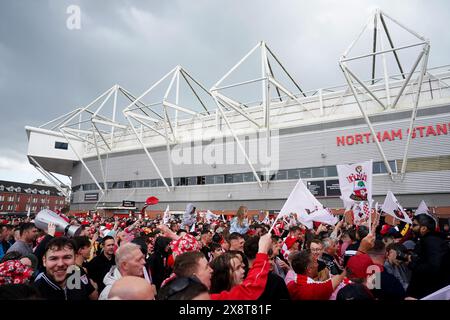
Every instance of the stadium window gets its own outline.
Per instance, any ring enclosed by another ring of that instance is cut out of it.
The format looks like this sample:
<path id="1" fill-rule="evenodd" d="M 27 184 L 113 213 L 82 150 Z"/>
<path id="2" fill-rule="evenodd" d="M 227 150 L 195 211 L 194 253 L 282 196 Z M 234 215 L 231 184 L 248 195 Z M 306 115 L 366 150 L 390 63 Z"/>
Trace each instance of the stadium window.
<path id="1" fill-rule="evenodd" d="M 197 177 L 189 177 L 187 178 L 188 184 L 189 185 L 196 185 L 197 183 Z"/>
<path id="2" fill-rule="evenodd" d="M 279 170 L 276 174 L 276 180 L 286 180 L 287 178 L 287 174 L 288 174 L 287 170 Z"/>
<path id="3" fill-rule="evenodd" d="M 142 185 L 145 189 L 146 188 L 150 187 L 150 180 L 144 180 L 142 181 Z"/>
<path id="4" fill-rule="evenodd" d="M 204 185 L 205 183 L 205 176 L 197 176 L 197 185 Z"/>
<path id="5" fill-rule="evenodd" d="M 229 174 L 226 174 L 225 177 L 225 183 L 233 183 L 233 175 Z"/>
<path id="6" fill-rule="evenodd" d="M 150 186 L 153 187 L 157 187 L 158 185 L 158 180 L 160 179 L 151 179 L 150 182 Z"/>
<path id="7" fill-rule="evenodd" d="M 4 201 L 4 196 L 0 196 L 0 201 Z"/>
<path id="8" fill-rule="evenodd" d="M 208 175 L 210 176 L 206 176 L 205 179 L 205 184 L 214 184 L 215 182 L 214 176 L 212 175 Z"/>
<path id="9" fill-rule="evenodd" d="M 255 181 L 255 176 L 254 178 L 253 172 L 249 172 L 247 173 L 243 173 L 243 181 L 246 182 L 251 182 Z"/>
<path id="10" fill-rule="evenodd" d="M 325 168 L 325 173 L 326 177 L 334 177 L 338 176 L 337 169 L 337 167 L 335 166 L 328 166 L 326 167 Z"/>
<path id="11" fill-rule="evenodd" d="M 288 179 L 298 179 L 300 178 L 300 174 L 298 169 L 290 169 L 288 170 L 287 171 Z"/>
<path id="12" fill-rule="evenodd" d="M 373 174 L 377 174 L 381 173 L 381 165 L 380 167 L 381 163 L 379 162 L 374 162 L 373 165 Z"/>
<path id="13" fill-rule="evenodd" d="M 225 183 L 225 179 L 224 175 L 216 175 L 215 177 L 214 175 L 215 184 L 221 184 Z"/>
<path id="14" fill-rule="evenodd" d="M 124 188 L 132 188 L 132 181 L 124 181 Z"/>
<path id="15" fill-rule="evenodd" d="M 124 182 L 122 181 L 118 181 L 117 184 L 117 189 L 123 189 L 124 187 Z"/>
<path id="16" fill-rule="evenodd" d="M 312 175 L 311 168 L 302 168 L 304 169 L 300 169 L 300 174 L 301 178 L 312 178 Z"/>
<path id="17" fill-rule="evenodd" d="M 236 173 L 238 174 L 233 174 L 233 183 L 238 183 L 243 182 L 243 174 L 241 173 Z"/>
<path id="18" fill-rule="evenodd" d="M 55 141 L 55 145 L 54 147 L 55 149 L 68 150 L 68 143 Z"/>
<path id="19" fill-rule="evenodd" d="M 396 161 L 394 160 L 390 160 L 392 161 L 388 161 L 388 162 L 390 165 L 393 172 L 397 172 Z"/>
<path id="20" fill-rule="evenodd" d="M 312 168 L 312 177 L 315 178 L 324 177 L 325 175 L 325 168 L 323 167 L 315 167 L 317 168 Z"/>

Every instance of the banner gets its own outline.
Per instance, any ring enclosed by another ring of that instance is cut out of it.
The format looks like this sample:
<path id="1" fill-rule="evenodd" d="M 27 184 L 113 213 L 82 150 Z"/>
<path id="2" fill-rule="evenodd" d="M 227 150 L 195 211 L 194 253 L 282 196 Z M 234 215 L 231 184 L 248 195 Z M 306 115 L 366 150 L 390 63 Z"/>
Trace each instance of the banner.
<path id="1" fill-rule="evenodd" d="M 305 185 L 300 178 L 279 213 L 276 219 L 282 218 L 288 216 L 292 213 L 296 214 L 299 222 L 305 225 L 307 228 L 312 229 L 313 227 L 313 223 L 309 218 L 309 214 L 320 209 L 323 209 L 323 205 L 314 197 Z"/>
<path id="2" fill-rule="evenodd" d="M 397 219 L 407 223 L 412 224 L 411 220 L 392 192 L 388 191 L 386 198 L 382 207 L 382 211 L 392 216 Z"/>
<path id="3" fill-rule="evenodd" d="M 337 168 L 341 193 L 341 199 L 343 200 L 345 208 L 350 208 L 355 202 L 368 201 L 372 201 L 372 174 L 373 160 L 347 165 L 337 165 Z"/>

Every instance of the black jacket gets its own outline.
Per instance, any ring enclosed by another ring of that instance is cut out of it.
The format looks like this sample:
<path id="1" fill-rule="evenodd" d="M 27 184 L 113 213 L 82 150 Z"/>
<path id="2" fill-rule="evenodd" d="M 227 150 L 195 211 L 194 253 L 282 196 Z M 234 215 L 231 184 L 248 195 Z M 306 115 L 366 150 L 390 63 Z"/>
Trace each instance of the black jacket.
<path id="1" fill-rule="evenodd" d="M 279 276 L 272 272 L 269 272 L 267 281 L 266 286 L 264 291 L 257 301 L 264 304 L 273 303 L 274 301 L 285 300 L 291 300 L 290 297 L 289 292 L 285 283 L 283 279 Z"/>
<path id="2" fill-rule="evenodd" d="M 91 284 L 88 279 L 85 273 L 81 270 L 81 279 L 79 288 L 69 289 L 68 287 L 62 288 L 57 284 L 53 280 L 53 279 L 44 272 L 39 275 L 33 285 L 39 292 L 42 297 L 47 300 L 89 300 L 89 295 L 96 290 Z"/>
<path id="3" fill-rule="evenodd" d="M 155 242 L 154 251 L 150 256 L 146 264 L 150 267 L 151 272 L 152 282 L 158 290 L 162 283 L 166 278 L 170 276 L 171 272 L 171 268 L 168 267 L 167 263 L 167 259 L 170 253 L 166 251 L 167 246 L 170 244 L 171 240 L 165 237 L 158 237 Z"/>
<path id="4" fill-rule="evenodd" d="M 414 250 L 411 263 L 409 265 L 412 271 L 410 284 L 407 290 L 407 295 L 420 299 L 433 292 L 444 287 L 449 284 L 450 276 L 449 264 L 450 254 L 449 248 L 442 235 L 431 231 L 419 239 Z"/>
<path id="5" fill-rule="evenodd" d="M 111 267 L 115 265 L 115 255 L 112 256 L 111 260 L 107 259 L 103 252 L 101 254 L 95 257 L 89 262 L 87 263 L 86 267 L 88 275 L 93 281 L 97 283 L 98 287 L 99 294 L 105 287 L 103 280 L 105 276 L 109 271 Z"/>

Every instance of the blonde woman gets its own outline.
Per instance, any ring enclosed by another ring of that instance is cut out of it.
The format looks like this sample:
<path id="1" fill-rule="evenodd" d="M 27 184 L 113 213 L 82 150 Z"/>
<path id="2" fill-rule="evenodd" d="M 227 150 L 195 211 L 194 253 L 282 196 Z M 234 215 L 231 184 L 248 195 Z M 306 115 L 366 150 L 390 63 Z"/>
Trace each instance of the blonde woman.
<path id="1" fill-rule="evenodd" d="M 248 208 L 244 206 L 240 206 L 235 217 L 231 220 L 231 224 L 230 233 L 236 232 L 240 234 L 246 234 L 249 229 L 249 225 L 247 215 Z"/>

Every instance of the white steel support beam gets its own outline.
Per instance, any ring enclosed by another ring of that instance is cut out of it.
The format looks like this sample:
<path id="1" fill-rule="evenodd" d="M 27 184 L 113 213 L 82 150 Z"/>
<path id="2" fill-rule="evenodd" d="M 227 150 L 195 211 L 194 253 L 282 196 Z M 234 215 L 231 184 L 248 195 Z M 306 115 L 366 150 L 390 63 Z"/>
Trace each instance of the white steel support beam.
<path id="1" fill-rule="evenodd" d="M 96 136 L 94 134 L 94 140 L 96 152 L 102 175 L 104 184 L 104 189 L 106 193 L 107 191 L 107 187 L 105 171 L 104 170 L 102 161 L 98 147 L 98 144 Z"/>
<path id="2" fill-rule="evenodd" d="M 143 141 L 134 127 L 130 119 L 127 116 L 127 119 L 130 124 L 131 128 L 133 131 L 137 139 L 141 145 L 146 154 L 157 173 L 167 190 L 169 192 L 171 191 L 160 171 L 158 167 L 154 161 Z"/>
<path id="3" fill-rule="evenodd" d="M 417 114 L 417 110 L 420 98 L 420 94 L 423 82 L 423 78 L 426 72 L 427 64 L 428 60 L 429 46 L 426 46 L 423 51 L 424 57 L 421 70 L 418 81 L 418 86 L 416 95 L 414 101 L 414 106 L 412 112 L 408 135 L 404 153 L 401 171 L 401 176 L 403 180 L 405 172 L 406 173 L 407 159 L 409 148 L 410 143 L 413 132 L 413 128 L 414 124 Z"/>
<path id="4" fill-rule="evenodd" d="M 422 58 L 424 55 L 425 51 L 423 50 L 419 55 L 412 67 L 403 84 L 392 106 L 392 108 L 395 108 L 406 87 L 409 83 L 411 78 L 415 71 Z"/>
<path id="5" fill-rule="evenodd" d="M 262 127 L 255 120 L 251 118 L 251 116 L 242 109 L 236 106 L 232 100 L 218 92 L 214 92 L 213 95 L 214 99 L 219 99 L 222 103 L 229 107 L 244 117 L 252 123 L 258 128 Z"/>
<path id="6" fill-rule="evenodd" d="M 56 178 L 61 184 L 61 181 L 53 176 L 51 173 L 44 169 L 34 157 L 30 156 L 28 156 L 32 161 L 35 165 L 34 167 L 50 181 L 61 193 L 63 193 L 66 198 L 70 197 L 69 196 L 66 191 L 62 188 L 61 187 L 55 180 Z"/>
<path id="7" fill-rule="evenodd" d="M 101 192 L 104 193 L 104 191 L 101 187 L 99 183 L 88 167 L 84 161 L 80 156 L 66 135 L 67 134 L 63 131 L 65 130 L 60 130 L 60 131 L 64 136 L 71 147 L 73 152 L 86 170 L 91 178 L 95 183 Z"/>
<path id="8" fill-rule="evenodd" d="M 368 125 L 377 147 L 383 159 L 386 168 L 392 180 L 393 178 L 393 172 L 387 159 L 383 149 L 379 141 L 378 141 L 376 133 L 369 118 L 361 104 L 359 100 L 358 95 L 356 91 L 356 89 L 348 73 L 348 69 L 346 68 L 345 64 L 340 64 L 347 82 L 355 98 L 357 104 L 364 118 L 367 125 Z"/>
<path id="9" fill-rule="evenodd" d="M 219 102 L 216 97 L 215 98 L 213 94 L 213 97 L 219 110 L 220 110 L 222 117 L 225 121 L 235 140 L 239 148 L 243 154 L 253 173 L 260 187 L 262 188 L 262 183 L 246 152 L 239 139 L 233 129 L 228 119 Z"/>

